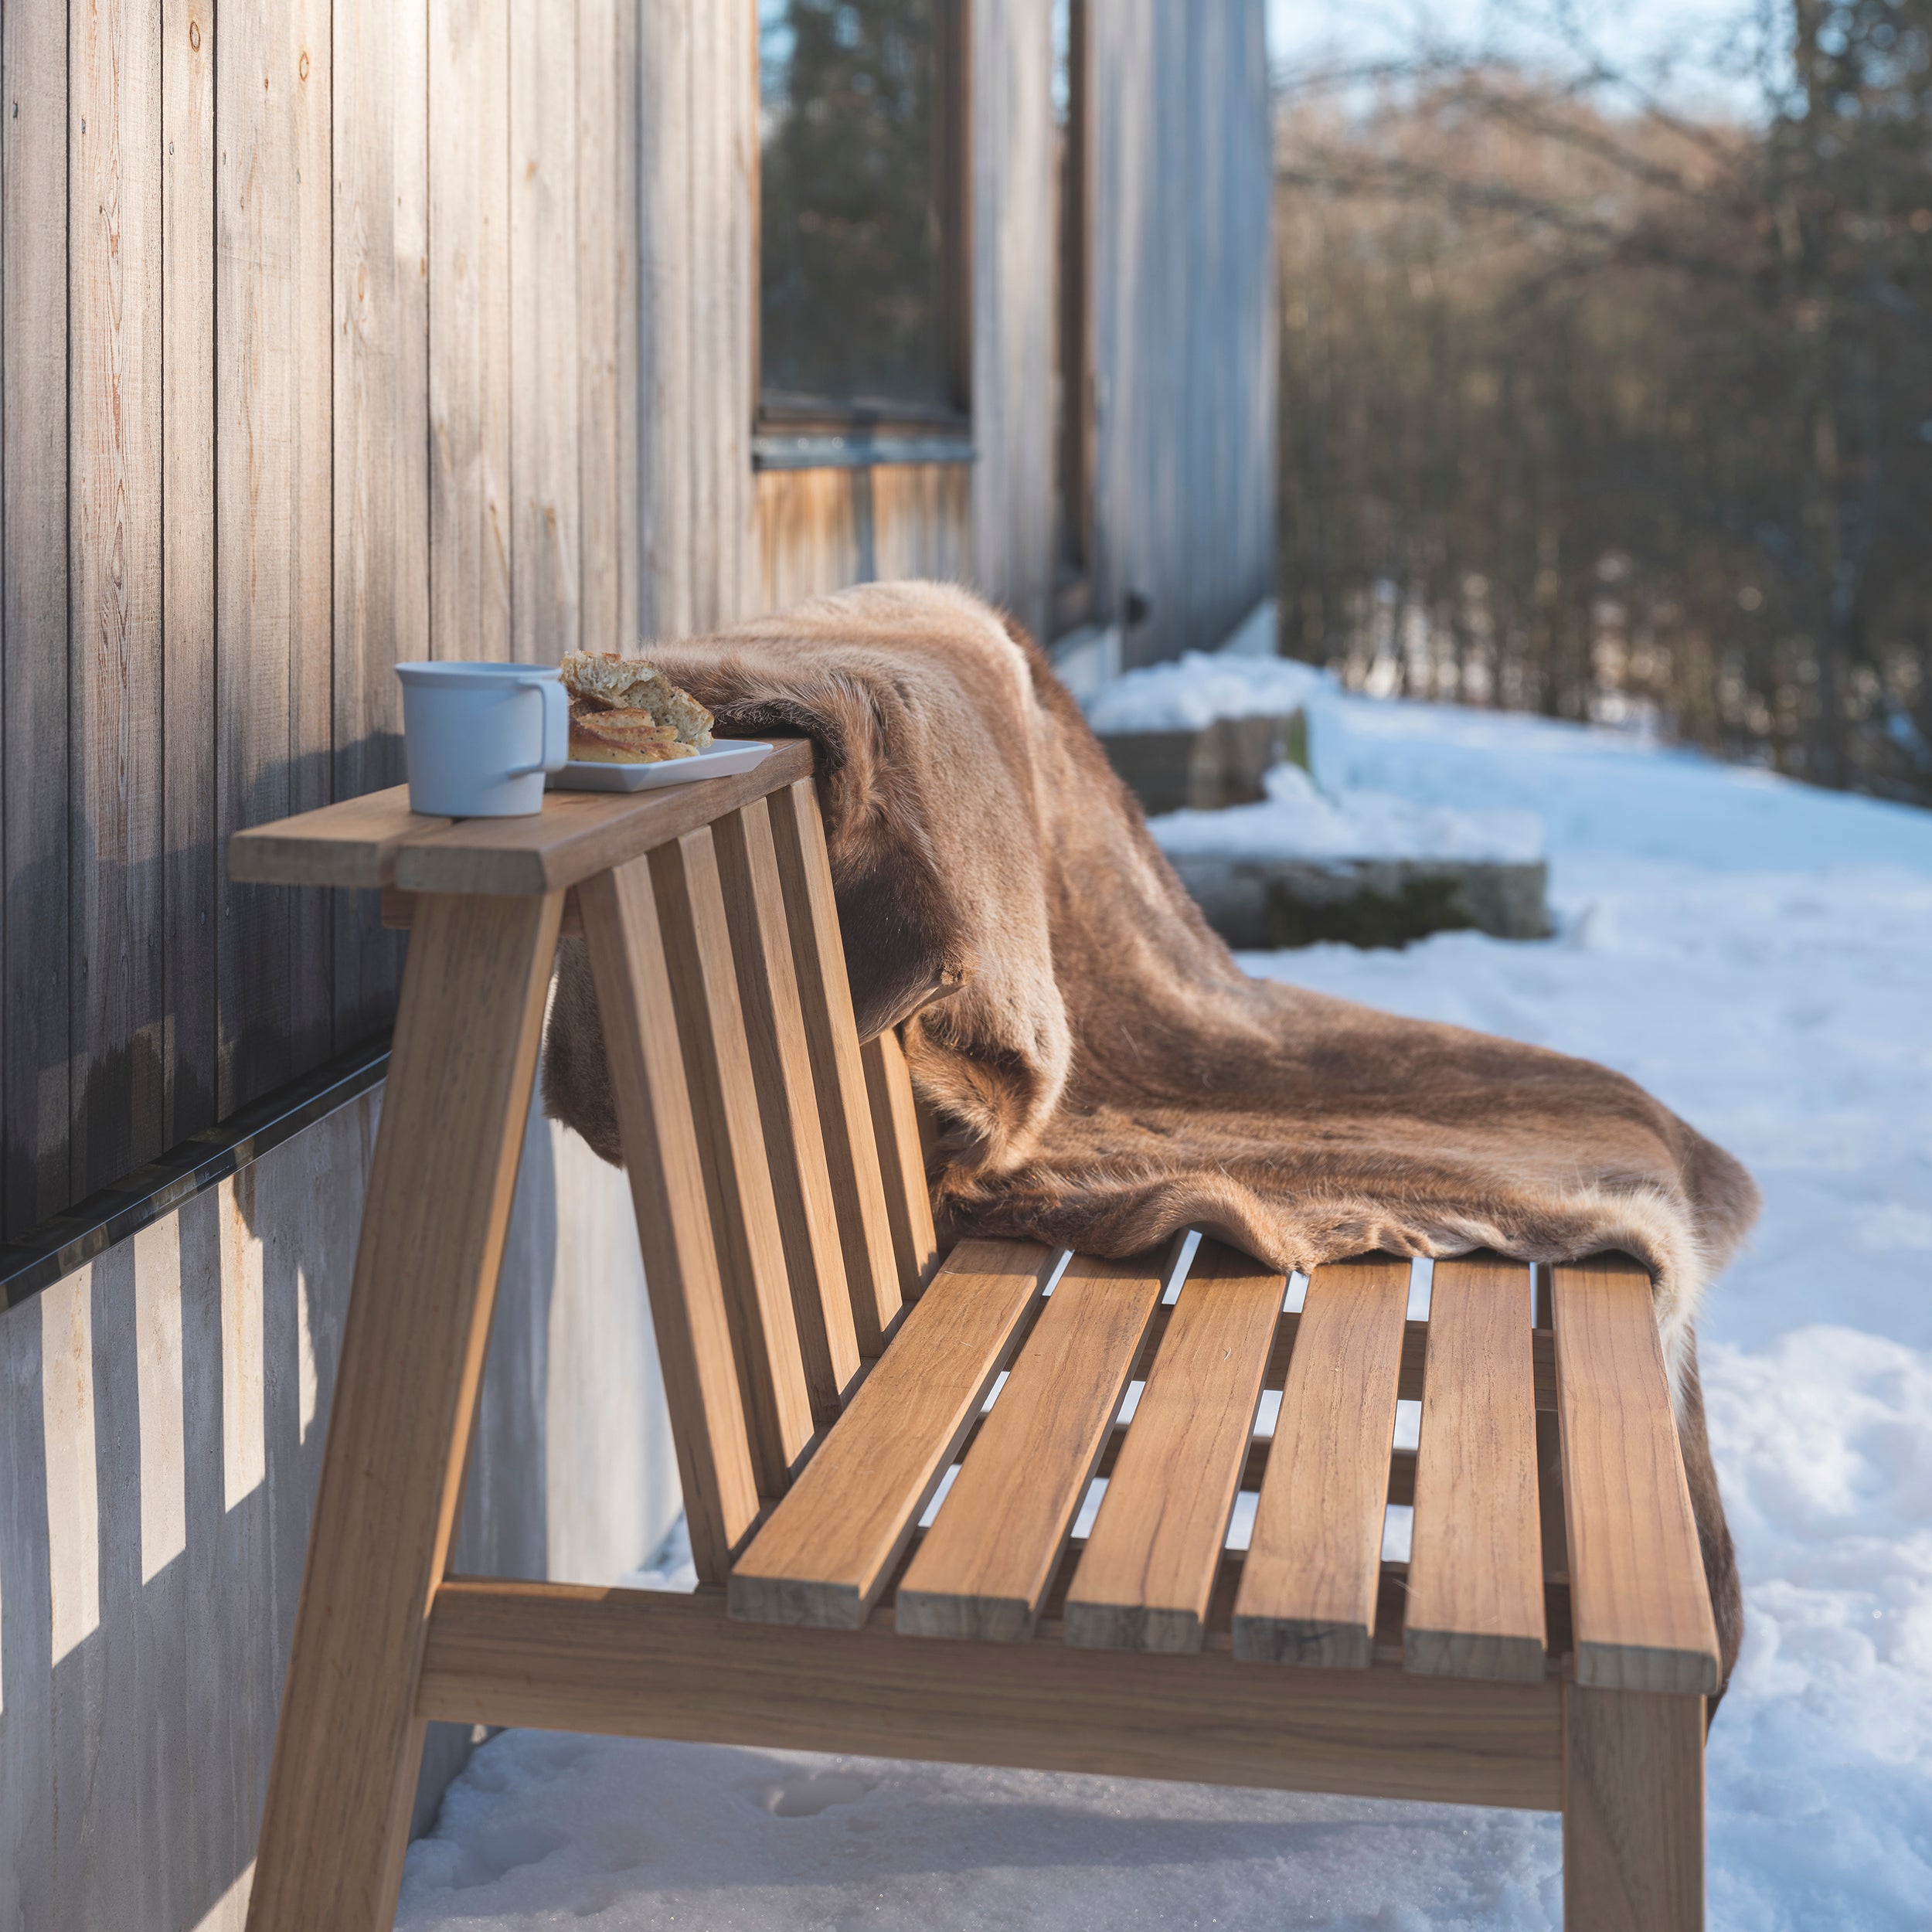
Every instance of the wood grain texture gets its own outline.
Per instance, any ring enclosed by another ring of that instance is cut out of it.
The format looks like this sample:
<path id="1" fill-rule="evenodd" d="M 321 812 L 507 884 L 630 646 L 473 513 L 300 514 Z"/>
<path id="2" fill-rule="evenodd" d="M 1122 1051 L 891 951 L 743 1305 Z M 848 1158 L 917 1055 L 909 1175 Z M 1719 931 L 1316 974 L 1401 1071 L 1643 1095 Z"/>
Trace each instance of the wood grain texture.
<path id="1" fill-rule="evenodd" d="M 701 1581 L 721 1582 L 760 1507 L 703 1170 L 648 859 L 641 858 L 589 879 L 580 891 L 587 945 L 609 1051 L 613 1093 L 636 1215 L 659 1358 L 673 1429 L 695 1562 Z"/>
<path id="2" fill-rule="evenodd" d="M 440 1577 L 457 1504 L 525 1121 L 562 900 L 560 896 L 531 901 L 439 901 L 413 937 L 369 1191 L 248 1922 L 264 1932 L 356 1932 L 388 1924 L 393 1914 L 423 1730 L 413 1710 L 427 1606 Z"/>
<path id="3" fill-rule="evenodd" d="M 1566 1529 L 1577 1683 L 1605 1690 L 1711 1694 L 1719 1687 L 1716 1635 L 1670 1400 L 1648 1275 L 1638 1264 L 1618 1255 L 1553 1270 Z"/>
<path id="4" fill-rule="evenodd" d="M 541 815 L 519 818 L 466 820 L 440 831 L 402 840 L 397 849 L 393 883 L 406 890 L 528 894 L 565 889 L 678 837 L 810 772 L 813 755 L 808 740 L 778 740 L 774 752 L 752 771 L 631 794 L 569 791 L 549 791 Z"/>
<path id="5" fill-rule="evenodd" d="M 520 661 L 553 664 L 580 646 L 582 602 L 579 390 L 578 224 L 578 0 L 523 0 L 509 11 L 509 260 L 511 655 Z"/>
<path id="6" fill-rule="evenodd" d="M 509 0 L 429 0 L 429 179 L 430 641 L 437 658 L 504 660 L 511 655 L 511 478 Z"/>
<path id="7" fill-rule="evenodd" d="M 939 1258 L 914 1094 L 897 1033 L 889 1029 L 864 1043 L 861 1050 L 876 1144 L 880 1156 L 882 1178 L 901 1295 L 906 1301 L 916 1299 Z"/>
<path id="8" fill-rule="evenodd" d="M 655 849 L 648 859 L 673 1002 L 675 1034 L 681 1043 L 742 1399 L 760 1492 L 767 1497 L 781 1496 L 815 1428 L 785 1264 L 722 887 L 709 827 L 702 827 Z"/>
<path id="9" fill-rule="evenodd" d="M 393 787 L 403 778 L 400 688 L 393 665 L 430 656 L 427 241 L 427 20 L 424 7 L 392 8 L 383 0 L 335 0 L 332 97 L 335 121 L 334 580 L 334 796 L 346 801 Z M 376 901 L 368 893 L 332 900 L 335 1043 L 340 1051 L 383 1026 L 391 1012 L 403 957 L 401 944 L 384 931 Z"/>
<path id="10" fill-rule="evenodd" d="M 410 811 L 406 785 L 400 785 L 236 832 L 227 840 L 226 869 L 230 879 L 245 882 L 379 889 L 393 881 L 397 854 L 405 842 L 450 827 L 454 821 Z"/>
<path id="11" fill-rule="evenodd" d="M 1286 1285 L 1285 1277 L 1216 1242 L 1202 1241 L 1176 1303 L 1066 1601 L 1066 1642 L 1087 1647 L 1172 1651 L 1199 1650 L 1205 1638 L 1208 1610 Z"/>
<path id="12" fill-rule="evenodd" d="M 730 1614 L 743 1621 L 853 1629 L 862 1624 L 911 1535 L 917 1520 L 1009 1355 L 1053 1259 L 1052 1251 L 1032 1243 L 971 1240 L 954 1249 L 846 1410 L 732 1571 L 729 1587 Z"/>
<path id="13" fill-rule="evenodd" d="M 1545 1673 L 1545 1631 L 1531 1344 L 1531 1275 L 1528 1265 L 1488 1258 L 1437 1262 L 1434 1272 L 1404 1639 L 1408 1670 L 1532 1682 Z"/>
<path id="14" fill-rule="evenodd" d="M 691 122 L 702 109 L 692 97 L 691 43 L 696 26 L 696 9 L 661 6 L 641 9 L 638 18 L 640 92 L 651 109 L 639 116 L 638 388 L 641 415 L 650 428 L 641 440 L 638 509 L 642 557 L 638 625 L 644 636 L 681 637 L 694 630 L 692 551 L 696 511 L 689 478 L 695 417 L 694 345 L 691 287 L 694 219 Z"/>
<path id="15" fill-rule="evenodd" d="M 760 471 L 753 480 L 754 533 L 761 607 L 771 609 L 861 582 L 912 576 L 986 583 L 998 580 L 975 577 L 973 560 L 973 482 L 976 464 L 893 464 L 872 468 Z"/>
<path id="16" fill-rule="evenodd" d="M 1564 1686 L 1563 1886 L 1565 1932 L 1702 1932 L 1705 1923 L 1705 1708 L 1702 1697 L 1611 1691 L 1570 1684 Z"/>
<path id="17" fill-rule="evenodd" d="M 623 617 L 627 583 L 634 606 L 634 481 L 624 488 L 623 468 L 637 459 L 636 425 L 625 419 L 626 397 L 620 369 L 620 340 L 634 331 L 633 275 L 636 242 L 634 194 L 628 191 L 635 123 L 630 109 L 637 84 L 631 10 L 590 2 L 575 10 L 573 163 L 576 186 L 573 247 L 576 366 L 570 372 L 577 461 L 578 617 L 581 648 L 593 651 L 633 650 L 638 639 Z"/>
<path id="18" fill-rule="evenodd" d="M 330 720 L 315 712 L 314 545 L 328 546 L 327 444 L 314 447 L 313 365 L 328 371 L 329 276 L 326 257 L 315 263 L 312 210 L 317 196 L 327 216 L 328 165 L 298 182 L 315 112 L 299 42 L 305 14 L 225 15 L 216 79 L 218 137 L 216 329 L 225 376 L 216 389 L 217 621 L 217 835 L 318 805 L 327 794 Z M 223 889 L 218 960 L 218 1111 L 223 1115 L 290 1077 L 298 1062 L 325 1057 L 328 1024 L 320 895 L 257 893 L 230 879 Z M 327 155 L 328 120 L 325 88 L 319 145 Z M 324 665 L 328 654 L 325 604 L 319 633 Z"/>
<path id="19" fill-rule="evenodd" d="M 679 1597 L 654 1593 L 466 1581 L 446 1583 L 434 1604 L 417 1709 L 423 1716 L 735 1743 L 1421 1800 L 1557 1809 L 1560 1794 L 1560 1685 L 1504 1686 L 1412 1677 L 1389 1668 L 1359 1672 L 1258 1671 L 1228 1656 L 1148 1657 L 1074 1650 L 1046 1634 L 1029 1643 L 958 1648 L 899 1638 L 883 1613 L 857 1633 L 764 1627 L 728 1621 L 716 1592 Z"/>
<path id="20" fill-rule="evenodd" d="M 70 9 L 67 296 L 69 549 L 68 803 L 73 840 L 66 890 L 71 1027 L 70 1185 L 77 1196 L 101 1185 L 162 1150 L 166 1113 L 161 543 L 161 51 L 158 12 L 126 0 Z M 22 215 L 46 221 L 46 209 Z"/>
<path id="21" fill-rule="evenodd" d="M 1234 1611 L 1233 1648 L 1238 1658 L 1358 1668 L 1369 1665 L 1375 1624 L 1385 1509 L 1391 1481 L 1390 1453 L 1410 1273 L 1407 1260 L 1379 1257 L 1317 1268 L 1308 1287 Z"/>
<path id="22" fill-rule="evenodd" d="M 903 1304 L 878 1148 L 853 1012 L 822 821 L 815 784 L 801 777 L 771 794 L 770 809 L 811 1068 L 859 1347 L 862 1355 L 877 1356 Z"/>
<path id="23" fill-rule="evenodd" d="M 1164 1252 L 1125 1262 L 1076 1257 L 1061 1277 L 896 1593 L 896 1628 L 903 1634 L 1016 1641 L 1031 1637 L 1071 1526 L 1116 1417 L 1146 1325 L 1165 1285 L 1171 1257 Z"/>
<path id="24" fill-rule="evenodd" d="M 5 855 L 4 1006 L 0 1009 L 0 1107 L 4 1112 L 4 1221 L 13 1240 L 72 1200 L 70 1151 L 75 1096 L 71 1085 L 69 769 L 70 556 L 67 345 L 69 266 L 69 46 L 66 9 L 54 5 L 10 5 L 0 15 L 8 107 L 0 120 L 0 461 L 5 485 L 0 494 L 0 829 Z"/>
<path id="25" fill-rule="evenodd" d="M 766 801 L 756 800 L 710 827 L 723 893 L 779 1237 L 782 1243 L 798 1340 L 815 1420 L 824 1425 L 837 1420 L 844 1391 L 859 1369 L 859 1357 L 794 968 L 783 891 Z"/>
<path id="26" fill-rule="evenodd" d="M 214 16 L 209 0 L 165 0 L 161 21 L 162 98 L 162 551 L 163 683 L 164 1009 L 172 1029 L 171 1051 L 163 1051 L 164 1145 L 170 1146 L 214 1123 L 217 1098 L 215 988 L 207 964 L 218 933 L 219 854 L 216 842 L 215 195 Z"/>

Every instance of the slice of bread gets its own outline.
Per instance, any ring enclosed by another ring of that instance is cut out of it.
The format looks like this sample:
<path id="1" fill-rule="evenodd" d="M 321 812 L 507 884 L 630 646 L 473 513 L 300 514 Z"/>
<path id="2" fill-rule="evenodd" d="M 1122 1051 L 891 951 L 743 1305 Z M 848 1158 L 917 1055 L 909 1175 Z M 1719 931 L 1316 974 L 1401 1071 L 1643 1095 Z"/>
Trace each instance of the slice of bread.
<path id="1" fill-rule="evenodd" d="M 569 753 L 572 760 L 619 764 L 656 762 L 696 755 L 699 747 L 679 741 L 673 726 L 658 723 L 649 711 L 638 708 L 621 708 L 573 714 L 570 722 Z"/>
<path id="2" fill-rule="evenodd" d="M 707 748 L 712 742 L 713 715 L 686 692 L 672 685 L 647 661 L 624 659 L 614 653 L 566 653 L 562 665 L 563 680 L 570 696 L 573 716 L 593 716 L 618 710 L 646 712 L 654 721 L 670 729 L 675 740 L 696 751 Z"/>

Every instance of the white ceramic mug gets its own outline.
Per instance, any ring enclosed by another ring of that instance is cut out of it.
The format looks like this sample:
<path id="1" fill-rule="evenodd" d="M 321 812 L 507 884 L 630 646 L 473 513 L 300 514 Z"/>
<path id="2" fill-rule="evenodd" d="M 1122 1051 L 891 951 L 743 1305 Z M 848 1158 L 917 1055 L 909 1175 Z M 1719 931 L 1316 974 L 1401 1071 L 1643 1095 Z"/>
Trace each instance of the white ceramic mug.
<path id="1" fill-rule="evenodd" d="M 563 767 L 569 756 L 569 701 L 557 668 L 515 663 L 442 662 L 403 663 L 394 667 L 403 688 L 405 753 L 412 810 L 450 817 L 499 817 L 536 814 L 543 806 L 545 773 Z"/>

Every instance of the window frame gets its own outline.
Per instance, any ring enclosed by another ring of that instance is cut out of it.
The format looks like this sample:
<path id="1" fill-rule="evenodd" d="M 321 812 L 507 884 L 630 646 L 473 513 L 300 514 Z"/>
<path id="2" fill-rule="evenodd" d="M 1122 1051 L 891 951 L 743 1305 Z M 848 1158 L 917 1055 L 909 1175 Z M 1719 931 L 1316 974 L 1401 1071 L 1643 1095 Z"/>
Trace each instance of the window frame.
<path id="1" fill-rule="evenodd" d="M 972 386 L 971 0 L 936 0 L 941 238 L 943 353 L 949 400 L 946 405 L 869 404 L 803 397 L 769 403 L 763 381 L 762 267 L 762 143 L 752 179 L 752 361 L 753 385 L 751 452 L 753 470 L 874 467 L 889 464 L 964 463 L 975 460 Z M 756 0 L 747 0 L 753 6 L 753 126 L 757 127 L 762 103 Z"/>
<path id="2" fill-rule="evenodd" d="M 1092 621 L 1094 615 L 1095 479 L 1097 429 L 1093 278 L 1095 155 L 1093 106 L 1094 51 L 1090 0 L 1067 0 L 1066 118 L 1055 195 L 1055 369 L 1060 383 L 1053 447 L 1055 520 L 1050 601 L 1051 634 L 1056 638 Z"/>

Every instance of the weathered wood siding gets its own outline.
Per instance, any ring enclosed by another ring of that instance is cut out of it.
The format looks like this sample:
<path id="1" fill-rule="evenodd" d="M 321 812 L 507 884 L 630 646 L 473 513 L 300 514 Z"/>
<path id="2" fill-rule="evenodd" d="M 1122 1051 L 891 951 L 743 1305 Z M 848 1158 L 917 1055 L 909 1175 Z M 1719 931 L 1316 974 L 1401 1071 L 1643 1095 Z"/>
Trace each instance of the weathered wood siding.
<path id="1" fill-rule="evenodd" d="M 401 952 L 369 900 L 228 883 L 220 854 L 231 831 L 400 777 L 396 660 L 428 655 L 552 658 L 583 641 L 613 648 L 634 636 L 638 604 L 636 292 L 638 11 L 619 0 L 311 0 L 216 10 L 209 0 L 52 0 L 5 9 L 0 166 L 0 840 L 6 871 L 0 932 L 0 1218 L 9 1240 L 386 1023 Z M 707 461 L 750 484 L 741 416 L 734 455 L 706 423 Z M 735 163 L 722 151 L 694 163 L 707 182 Z M 721 56 L 750 68 L 749 26 Z M 748 9 L 693 9 L 707 23 Z"/>
<path id="2" fill-rule="evenodd" d="M 30 1932 L 241 1932 L 380 1097 L 365 1096 L 0 1318 L 0 1928 Z M 627 1184 L 553 1123 L 533 1119 L 527 1134 L 454 1559 L 456 1567 L 496 1574 L 608 1581 L 641 1559 L 676 1512 L 677 1486 Z"/>
<path id="3" fill-rule="evenodd" d="M 1270 116 L 1262 0 L 1097 0 L 1089 6 L 1092 147 L 1090 290 L 1095 461 L 1092 570 L 1096 615 L 1117 622 L 1138 597 L 1148 614 L 1122 637 L 1130 665 L 1219 644 L 1271 590 L 1274 425 Z M 728 614 L 733 595 L 753 595 L 763 607 L 901 570 L 968 579 L 1044 636 L 1054 564 L 1053 350 L 1058 267 L 1049 0 L 973 0 L 971 24 L 971 395 L 975 460 L 963 476 L 918 465 L 760 474 L 752 500 L 757 572 L 750 588 L 682 522 L 702 499 L 679 481 L 702 466 L 677 450 L 706 421 L 747 420 L 756 396 L 736 334 L 727 355 L 681 361 L 702 402 L 672 397 L 672 413 L 653 419 L 647 488 L 660 506 L 646 514 L 666 630 Z M 646 233 L 647 283 L 674 291 L 668 316 L 646 313 L 646 333 L 682 342 L 700 298 L 688 281 L 680 230 Z M 743 94 L 727 90 L 708 111 L 736 131 Z M 735 494 L 719 498 L 719 526 L 737 532 L 744 505 Z M 707 97 L 694 91 L 676 112 L 702 117 Z M 721 277 L 725 258 L 716 253 L 692 271 Z M 733 238 L 747 219 L 743 208 L 728 211 Z"/>
<path id="4" fill-rule="evenodd" d="M 1271 145 L 1263 0 L 1201 0 L 1182 8 L 1158 0 L 1102 0 L 1090 9 L 1093 56 L 1097 602 L 1104 615 L 1122 617 L 1131 591 L 1146 599 L 1148 617 L 1124 632 L 1123 658 L 1130 666 L 1219 644 L 1271 589 L 1274 429 L 1274 318 L 1270 215 Z"/>

